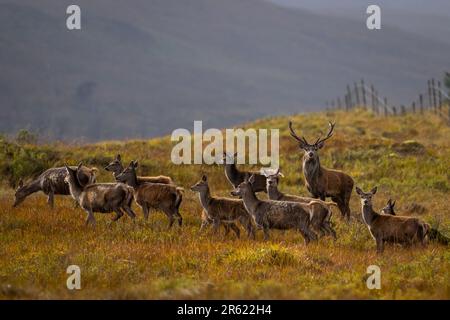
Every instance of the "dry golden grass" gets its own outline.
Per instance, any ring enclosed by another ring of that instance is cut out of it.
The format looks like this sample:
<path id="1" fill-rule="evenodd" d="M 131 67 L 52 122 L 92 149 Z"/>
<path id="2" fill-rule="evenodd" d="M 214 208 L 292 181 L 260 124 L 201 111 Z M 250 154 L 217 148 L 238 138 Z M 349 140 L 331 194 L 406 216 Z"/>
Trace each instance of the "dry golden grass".
<path id="1" fill-rule="evenodd" d="M 376 255 L 375 244 L 366 227 L 359 220 L 359 201 L 355 193 L 352 198 L 351 207 L 354 218 L 350 224 L 344 223 L 336 210 L 333 219 L 338 236 L 338 242 L 325 238 L 305 248 L 299 233 L 272 231 L 270 241 L 264 242 L 259 231 L 256 241 L 247 240 L 244 235 L 239 241 L 233 236 L 213 235 L 210 230 L 200 233 L 200 208 L 196 195 L 187 188 L 198 180 L 202 172 L 208 173 L 213 193 L 226 196 L 230 191 L 220 166 L 175 166 L 170 163 L 171 145 L 167 137 L 146 141 L 108 142 L 84 146 L 54 146 L 62 156 L 55 164 L 85 162 L 101 167 L 119 151 L 127 161 L 135 158 L 141 161 L 143 174 L 167 174 L 186 189 L 181 211 L 184 218 L 184 227 L 166 231 L 167 219 L 161 212 L 152 213 L 148 223 L 144 222 L 139 208 L 135 224 L 126 216 L 117 222 L 110 222 L 110 215 L 96 214 L 97 228 L 84 227 L 85 213 L 68 197 L 56 197 L 56 208 L 50 211 L 42 194 L 33 195 L 17 208 L 12 210 L 13 190 L 2 187 L 0 195 L 0 298 L 65 299 L 85 298 L 94 299 L 164 298 L 211 299 L 226 298 L 261 299 L 450 299 L 450 251 L 448 247 L 432 244 L 405 249 L 398 246 L 388 246 L 382 255 Z M 308 137 L 313 137 L 321 130 L 325 130 L 328 119 L 337 120 L 336 133 L 321 152 L 321 162 L 328 167 L 340 168 L 353 176 L 356 184 L 366 189 L 378 184 L 379 191 L 375 198 L 375 208 L 380 209 L 390 196 L 398 200 L 398 214 L 409 214 L 403 208 L 415 201 L 428 209 L 421 217 L 450 236 L 450 219 L 448 207 L 450 188 L 450 127 L 432 115 L 412 115 L 394 118 L 379 118 L 361 110 L 350 113 L 317 113 L 292 117 L 297 128 Z M 281 183 L 281 189 L 289 193 L 306 194 L 300 171 L 300 152 L 287 132 L 287 118 L 278 117 L 258 121 L 247 126 L 280 128 L 281 166 L 286 177 Z M 374 264 L 380 266 L 382 274 L 382 290 L 368 290 L 365 283 L 367 266 Z M 80 266 L 82 290 L 69 291 L 66 287 L 66 267 L 72 264 Z M 412 139 L 419 141 L 427 150 L 422 154 L 402 153 L 396 144 Z M 110 175 L 102 170 L 100 180 L 111 181 Z"/>

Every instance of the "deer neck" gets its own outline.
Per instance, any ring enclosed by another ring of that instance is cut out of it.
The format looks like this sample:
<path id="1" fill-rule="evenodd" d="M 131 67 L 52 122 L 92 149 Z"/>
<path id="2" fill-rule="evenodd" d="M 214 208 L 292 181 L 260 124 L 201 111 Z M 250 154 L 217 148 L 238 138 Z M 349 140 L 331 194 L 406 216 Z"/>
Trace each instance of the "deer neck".
<path id="1" fill-rule="evenodd" d="M 274 200 L 278 200 L 283 197 L 283 193 L 280 192 L 277 187 L 273 186 L 269 186 L 267 192 L 268 190 L 268 195 L 269 199 Z"/>
<path id="2" fill-rule="evenodd" d="M 127 182 L 127 184 L 134 188 L 134 189 L 138 188 L 140 184 L 139 183 L 137 179 L 137 176 L 135 172 L 131 175 L 131 176 Z"/>
<path id="3" fill-rule="evenodd" d="M 254 192 L 252 191 L 248 191 L 250 192 L 245 192 L 242 196 L 242 198 L 244 205 L 246 209 L 250 214 L 255 215 L 257 206 L 259 205 L 260 201 L 256 196 Z"/>
<path id="4" fill-rule="evenodd" d="M 123 170 L 124 169 L 123 166 L 120 166 L 120 167 L 116 169 L 113 173 L 113 175 L 117 182 L 117 178 L 116 178 Z"/>
<path id="5" fill-rule="evenodd" d="M 240 174 L 239 170 L 237 168 L 235 163 L 231 163 L 233 164 L 225 164 L 225 173 L 228 179 L 232 182 L 237 182 Z"/>
<path id="6" fill-rule="evenodd" d="M 321 167 L 319 158 L 307 160 L 305 157 L 303 160 L 303 171 L 305 178 L 308 182 L 315 182 L 319 178 L 321 171 Z"/>
<path id="7" fill-rule="evenodd" d="M 371 205 L 362 205 L 362 217 L 365 223 L 369 226 L 371 226 L 374 221 L 378 216 L 378 213 L 376 213 Z"/>
<path id="8" fill-rule="evenodd" d="M 199 199 L 202 206 L 206 211 L 208 211 L 209 205 L 211 198 L 209 187 L 199 192 Z"/>
<path id="9" fill-rule="evenodd" d="M 82 192 L 83 192 L 83 188 L 74 181 L 71 178 L 70 181 L 68 183 L 70 193 L 74 199 L 78 202 Z"/>
<path id="10" fill-rule="evenodd" d="M 22 190 L 26 195 L 27 196 L 31 194 L 39 191 L 42 189 L 41 186 L 41 181 L 40 179 L 36 179 L 28 184 L 29 185 L 24 186 Z"/>

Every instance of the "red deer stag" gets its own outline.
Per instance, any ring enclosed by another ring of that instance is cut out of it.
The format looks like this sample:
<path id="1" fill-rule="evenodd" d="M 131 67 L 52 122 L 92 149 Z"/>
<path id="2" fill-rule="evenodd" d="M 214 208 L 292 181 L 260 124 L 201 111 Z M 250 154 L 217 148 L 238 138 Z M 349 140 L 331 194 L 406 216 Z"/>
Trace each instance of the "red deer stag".
<path id="1" fill-rule="evenodd" d="M 303 162 L 303 173 L 305 177 L 305 185 L 314 198 L 319 198 L 324 201 L 328 196 L 335 202 L 336 202 L 343 217 L 350 219 L 350 212 L 349 203 L 354 183 L 352 178 L 348 175 L 341 171 L 326 168 L 321 166 L 318 152 L 324 145 L 325 141 L 332 136 L 335 124 L 329 122 L 329 130 L 327 136 L 323 140 L 320 136 L 313 144 L 308 143 L 306 139 L 297 135 L 292 127 L 292 123 L 290 120 L 289 127 L 291 136 L 299 142 L 299 147 L 304 151 Z"/>

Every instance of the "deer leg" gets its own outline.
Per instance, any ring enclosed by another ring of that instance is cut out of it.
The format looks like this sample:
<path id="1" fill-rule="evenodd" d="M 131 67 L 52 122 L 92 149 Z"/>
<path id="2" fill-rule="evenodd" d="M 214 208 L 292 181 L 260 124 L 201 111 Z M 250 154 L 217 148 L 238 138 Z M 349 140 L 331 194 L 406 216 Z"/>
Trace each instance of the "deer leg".
<path id="1" fill-rule="evenodd" d="M 327 223 L 324 223 L 324 227 L 333 238 L 336 242 L 337 239 L 337 236 L 335 231 L 332 227 L 329 222 L 325 222 Z"/>
<path id="2" fill-rule="evenodd" d="M 249 238 L 255 240 L 256 236 L 255 233 L 255 229 L 252 223 L 251 219 L 248 219 L 247 226 L 246 224 L 247 236 Z"/>
<path id="3" fill-rule="evenodd" d="M 240 236 L 240 230 L 236 225 L 235 223 L 232 223 L 229 225 L 232 230 L 233 230 L 236 235 L 236 236 L 239 240 Z"/>
<path id="4" fill-rule="evenodd" d="M 202 232 L 205 227 L 209 224 L 207 220 L 202 220 L 202 222 L 200 228 L 200 232 Z"/>
<path id="5" fill-rule="evenodd" d="M 147 222 L 149 215 L 149 208 L 147 204 L 148 203 L 143 202 L 141 206 L 143 211 L 144 217 L 144 218 Z"/>
<path id="6" fill-rule="evenodd" d="M 130 218 L 134 220 L 136 216 L 135 212 L 127 205 L 125 206 L 123 206 L 122 209 L 128 214 Z"/>
<path id="7" fill-rule="evenodd" d="M 182 220 L 183 220 L 181 215 L 180 214 L 177 207 L 176 209 L 175 207 L 174 212 L 174 214 L 177 218 L 179 227 L 183 226 L 182 225 Z"/>
<path id="8" fill-rule="evenodd" d="M 121 208 L 114 208 L 113 211 L 115 212 L 115 216 L 112 219 L 112 221 L 116 221 L 120 219 L 123 215 L 124 213 L 119 209 Z"/>
<path id="9" fill-rule="evenodd" d="M 93 214 L 92 209 L 88 208 L 90 209 L 85 209 L 86 213 L 87 213 L 87 217 L 86 220 L 85 225 L 88 226 L 90 222 L 95 228 L 96 223 L 95 218 Z"/>
<path id="10" fill-rule="evenodd" d="M 54 194 L 53 190 L 50 190 L 50 192 L 48 194 L 47 202 L 51 209 L 55 208 L 54 207 Z"/>
<path id="11" fill-rule="evenodd" d="M 382 253 L 384 250 L 384 242 L 381 238 L 377 238 L 376 241 L 377 249 L 377 253 Z"/>
<path id="12" fill-rule="evenodd" d="M 226 223 L 221 224 L 223 225 L 225 231 L 224 236 L 225 237 L 227 237 L 228 233 L 229 235 L 230 229 L 230 225 Z"/>
<path id="13" fill-rule="evenodd" d="M 213 232 L 214 234 L 218 234 L 220 226 L 220 220 L 218 219 L 213 219 Z M 225 224 L 226 234 L 228 234 L 229 230 L 229 226 Z"/>
<path id="14" fill-rule="evenodd" d="M 269 227 L 265 224 L 263 225 L 264 239 L 265 241 L 269 240 Z"/>

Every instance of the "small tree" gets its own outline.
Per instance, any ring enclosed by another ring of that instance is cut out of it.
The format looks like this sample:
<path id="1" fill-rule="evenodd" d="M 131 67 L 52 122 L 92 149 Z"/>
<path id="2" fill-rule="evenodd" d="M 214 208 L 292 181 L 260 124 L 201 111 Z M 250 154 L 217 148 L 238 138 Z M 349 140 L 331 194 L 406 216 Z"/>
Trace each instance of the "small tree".
<path id="1" fill-rule="evenodd" d="M 28 144 L 36 144 L 38 139 L 37 140 L 37 135 L 25 129 L 21 129 L 17 134 L 16 138 L 16 142 L 21 145 Z"/>

